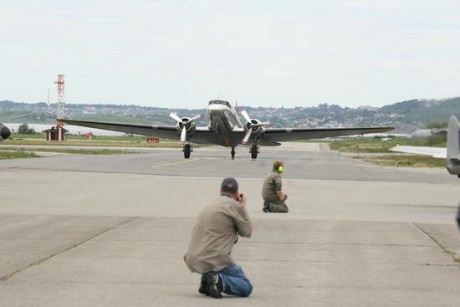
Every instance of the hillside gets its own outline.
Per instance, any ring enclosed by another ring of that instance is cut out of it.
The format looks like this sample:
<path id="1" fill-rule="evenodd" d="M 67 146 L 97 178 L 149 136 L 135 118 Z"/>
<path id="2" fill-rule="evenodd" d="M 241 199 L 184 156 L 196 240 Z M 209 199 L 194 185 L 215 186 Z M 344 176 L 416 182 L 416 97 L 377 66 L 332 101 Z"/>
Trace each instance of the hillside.
<path id="1" fill-rule="evenodd" d="M 380 108 L 368 107 L 349 108 L 331 104 L 323 104 L 313 107 L 275 108 L 240 106 L 238 110 L 246 109 L 253 118 L 271 122 L 273 127 L 291 126 L 296 127 L 342 127 L 391 125 L 397 127 L 397 130 L 406 132 L 423 127 L 430 123 L 447 121 L 448 117 L 453 114 L 460 118 L 460 97 L 441 100 L 410 100 L 384 106 Z M 66 104 L 65 113 L 67 118 L 101 121 L 136 123 L 176 124 L 167 116 L 171 111 L 177 112 L 181 116 L 192 116 L 198 114 L 202 115 L 198 125 L 207 125 L 206 109 L 175 109 L 148 107 L 132 105 Z M 0 122 L 9 123 L 53 123 L 55 118 L 55 104 L 37 103 L 21 103 L 9 101 L 0 101 Z"/>

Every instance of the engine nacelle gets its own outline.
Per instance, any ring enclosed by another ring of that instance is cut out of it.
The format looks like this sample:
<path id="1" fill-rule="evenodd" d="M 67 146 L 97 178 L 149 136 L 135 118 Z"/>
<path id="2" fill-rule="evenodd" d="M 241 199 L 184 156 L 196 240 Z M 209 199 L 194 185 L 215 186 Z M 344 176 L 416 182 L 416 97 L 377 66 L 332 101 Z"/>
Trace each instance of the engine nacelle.
<path id="1" fill-rule="evenodd" d="M 247 123 L 246 122 L 245 129 L 247 131 L 252 128 L 252 133 L 250 134 L 255 134 L 259 133 L 263 131 L 263 126 L 261 122 L 259 120 L 255 119 L 251 119 L 251 121 Z"/>
<path id="2" fill-rule="evenodd" d="M 188 132 L 192 132 L 195 131 L 196 127 L 195 121 L 190 121 L 190 118 L 188 117 L 183 117 L 182 119 L 181 117 L 181 122 L 178 122 L 177 127 L 178 127 L 178 131 L 181 131 L 184 126 L 186 127 L 186 131 Z"/>
<path id="3" fill-rule="evenodd" d="M 5 126 L 1 124 L 0 125 L 0 141 L 2 141 L 6 139 L 11 135 L 11 131 Z"/>

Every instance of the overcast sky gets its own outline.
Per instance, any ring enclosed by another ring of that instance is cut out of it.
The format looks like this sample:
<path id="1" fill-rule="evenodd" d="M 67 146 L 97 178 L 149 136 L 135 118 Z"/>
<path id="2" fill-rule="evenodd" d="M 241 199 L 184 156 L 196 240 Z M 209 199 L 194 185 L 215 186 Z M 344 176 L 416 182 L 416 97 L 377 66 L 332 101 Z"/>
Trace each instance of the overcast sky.
<path id="1" fill-rule="evenodd" d="M 332 0 L 305 1 L 237 0 L 198 1 L 174 0 L 160 1 L 148 0 L 82 0 L 74 1 L 52 0 L 0 0 L 0 99 L 31 102 L 46 101 L 49 88 L 54 102 L 56 90 L 53 82 L 59 72 L 66 75 L 66 98 L 67 102 L 133 104 L 153 106 L 201 108 L 206 106 L 208 100 L 219 97 L 241 105 L 264 106 L 310 106 L 325 102 L 349 106 L 370 105 L 379 106 L 413 98 L 446 98 L 460 95 L 460 1 L 388 0 L 384 1 Z"/>

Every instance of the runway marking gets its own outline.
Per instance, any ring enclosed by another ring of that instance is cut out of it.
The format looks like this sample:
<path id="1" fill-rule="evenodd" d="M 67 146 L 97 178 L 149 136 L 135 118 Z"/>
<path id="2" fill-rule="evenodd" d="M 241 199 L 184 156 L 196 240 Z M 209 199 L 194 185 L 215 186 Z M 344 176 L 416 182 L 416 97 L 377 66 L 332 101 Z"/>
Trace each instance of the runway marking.
<path id="1" fill-rule="evenodd" d="M 176 162 L 161 164 L 157 165 L 153 165 L 152 168 L 154 169 L 169 166 L 179 165 L 182 164 L 194 162 L 202 159 L 198 158 L 194 158 L 196 159 L 192 159 L 181 161 Z"/>

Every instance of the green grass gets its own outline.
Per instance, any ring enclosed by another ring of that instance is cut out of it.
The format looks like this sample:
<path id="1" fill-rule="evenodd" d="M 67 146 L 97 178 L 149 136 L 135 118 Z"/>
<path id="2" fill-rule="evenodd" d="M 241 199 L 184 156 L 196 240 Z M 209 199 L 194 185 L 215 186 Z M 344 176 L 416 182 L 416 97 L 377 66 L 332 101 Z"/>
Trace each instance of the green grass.
<path id="1" fill-rule="evenodd" d="M 362 159 L 367 162 L 383 166 L 402 167 L 445 167 L 446 165 L 445 159 L 440 159 L 422 155 L 412 155 L 396 154 L 389 150 L 398 145 L 422 146 L 445 147 L 446 145 L 446 139 L 441 136 L 433 136 L 435 137 L 419 138 L 406 138 L 400 137 L 392 138 L 386 142 L 378 138 L 368 137 L 348 138 L 330 142 L 330 149 L 342 152 L 350 152 L 359 154 L 374 153 L 382 153 L 382 155 L 374 156 L 365 156 L 367 155 L 353 157 L 357 159 Z"/>
<path id="2" fill-rule="evenodd" d="M 129 154 L 133 154 L 136 152 L 126 150 L 108 149 L 78 149 L 58 148 L 29 148 L 27 149 L 36 152 L 53 152 L 60 153 L 77 154 L 100 155 L 108 155 Z M 17 150 L 17 148 L 11 147 L 0 147 L 0 151 L 14 151 L 12 150 L 20 151 L 24 150 Z"/>
<path id="3" fill-rule="evenodd" d="M 0 160 L 6 159 L 10 159 L 29 158 L 35 158 L 39 157 L 39 156 L 32 152 L 20 151 L 1 151 L 0 154 Z"/>
<path id="4" fill-rule="evenodd" d="M 366 160 L 364 161 L 383 166 L 404 167 L 446 167 L 446 163 L 445 159 L 439 159 L 428 156 L 416 155 L 398 155 L 394 154 L 392 155 L 385 155 L 373 157 L 368 157 L 364 156 L 360 157 L 354 157 L 356 158 Z"/>
<path id="5" fill-rule="evenodd" d="M 150 144 L 146 142 L 147 137 L 143 136 L 95 136 L 92 140 L 88 140 L 85 136 L 77 135 L 68 135 L 67 140 L 63 142 L 51 141 L 46 141 L 45 136 L 40 134 L 26 135 L 14 134 L 9 138 L 1 143 L 5 145 L 30 145 L 45 146 L 49 145 L 60 146 L 94 146 L 117 147 L 135 147 L 158 148 L 182 148 L 182 144 L 176 140 L 161 139 L 159 144 Z M 194 145 L 195 148 L 200 147 L 199 145 Z"/>
<path id="6" fill-rule="evenodd" d="M 382 141 L 381 139 L 372 137 L 365 137 L 349 138 L 332 141 L 329 145 L 332 150 L 336 150 L 342 152 L 367 153 L 391 153 L 390 149 L 398 145 L 423 146 L 446 147 L 446 139 L 441 136 L 433 136 L 435 137 L 419 138 L 406 138 L 400 137 L 392 138 L 387 141 Z"/>

